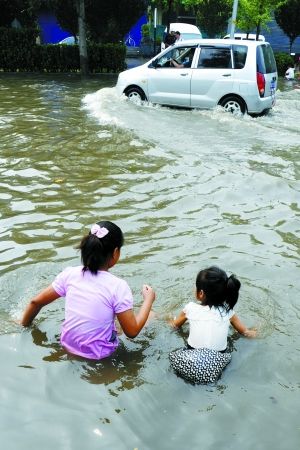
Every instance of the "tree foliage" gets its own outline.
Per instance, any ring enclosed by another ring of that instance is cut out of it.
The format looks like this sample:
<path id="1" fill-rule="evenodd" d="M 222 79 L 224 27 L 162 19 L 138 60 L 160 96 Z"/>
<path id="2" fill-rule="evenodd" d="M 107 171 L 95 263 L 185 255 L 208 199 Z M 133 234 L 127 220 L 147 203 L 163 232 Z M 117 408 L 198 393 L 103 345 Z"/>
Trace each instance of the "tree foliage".
<path id="1" fill-rule="evenodd" d="M 63 29 L 69 32 L 77 39 L 78 31 L 78 14 L 76 6 L 76 0 L 63 0 L 63 6 L 61 0 L 48 0 L 47 5 L 49 9 L 53 12 L 56 18 L 62 29 Z"/>
<path id="2" fill-rule="evenodd" d="M 125 35 L 136 22 L 146 11 L 146 0 L 86 0 L 86 19 L 91 38 L 95 41 L 100 42 L 115 42 L 122 41 Z"/>
<path id="3" fill-rule="evenodd" d="M 205 32 L 209 37 L 213 37 L 218 36 L 224 33 L 227 28 L 228 22 L 231 16 L 233 0 L 182 0 L 183 4 L 187 7 L 191 7 L 194 11 L 196 15 L 201 31 Z"/>
<path id="4" fill-rule="evenodd" d="M 184 0 L 151 0 L 150 2 L 152 7 L 159 7 L 164 12 L 175 10 L 181 6 L 185 5 L 184 4 Z"/>
<path id="5" fill-rule="evenodd" d="M 272 14 L 274 10 L 283 0 L 239 0 L 239 5 L 236 24 L 238 28 L 249 34 L 252 30 L 256 30 L 257 39 L 260 32 L 263 27 L 267 27 L 268 22 L 270 22 L 272 18 Z"/>
<path id="6" fill-rule="evenodd" d="M 87 29 L 87 34 L 90 40 L 97 42 L 121 42 L 126 34 L 134 24 L 146 10 L 146 0 L 85 0 L 86 21 Z M 78 35 L 78 16 L 76 8 L 76 1 L 72 0 L 64 0 L 63 5 L 61 0 L 48 0 L 49 7 L 53 10 L 60 25 L 64 29 L 68 31 L 74 36 Z"/>
<path id="7" fill-rule="evenodd" d="M 0 26 L 10 26 L 13 20 L 17 19 L 22 26 L 28 27 L 32 27 L 37 25 L 37 16 L 40 5 L 40 0 L 0 0 L 0 12 L 1 10 L 0 19 Z"/>
<path id="8" fill-rule="evenodd" d="M 290 53 L 292 50 L 292 46 L 295 40 L 300 34 L 300 0 L 288 0 L 282 4 L 275 9 L 275 19 L 278 25 L 289 38 L 290 44 Z"/>
<path id="9" fill-rule="evenodd" d="M 201 30 L 211 37 L 222 34 L 226 30 L 228 21 L 231 15 L 232 6 L 233 0 L 153 0 L 150 2 L 152 7 L 159 7 L 166 13 L 168 25 L 169 25 L 172 13 L 184 10 L 195 15 L 197 22 L 200 26 Z"/>
<path id="10" fill-rule="evenodd" d="M 150 2 L 152 7 L 159 7 L 163 13 L 166 13 L 166 16 L 167 28 L 169 32 L 169 28 L 171 20 L 172 14 L 176 13 L 177 14 L 182 9 L 186 9 L 184 4 L 184 0 L 151 0 Z"/>
<path id="11" fill-rule="evenodd" d="M 144 0 L 85 0 L 86 10 L 86 22 L 89 37 L 98 42 L 117 42 L 122 40 L 125 35 L 146 10 L 148 1 Z M 46 8 L 54 13 L 61 27 L 70 32 L 75 38 L 78 34 L 78 15 L 76 7 L 76 0 L 0 0 L 1 15 L 0 16 L 0 26 L 10 26 L 15 17 L 20 22 L 22 26 L 35 26 L 37 22 L 37 16 L 40 8 Z"/>

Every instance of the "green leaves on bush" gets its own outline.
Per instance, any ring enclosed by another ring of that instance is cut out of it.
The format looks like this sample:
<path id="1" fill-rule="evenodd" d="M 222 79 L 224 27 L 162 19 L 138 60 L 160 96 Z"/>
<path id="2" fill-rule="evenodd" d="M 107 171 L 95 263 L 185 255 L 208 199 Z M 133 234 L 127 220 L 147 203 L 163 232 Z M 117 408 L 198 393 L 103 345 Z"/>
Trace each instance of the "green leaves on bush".
<path id="1" fill-rule="evenodd" d="M 79 49 L 78 45 L 36 45 L 36 39 L 38 35 L 38 30 L 26 29 L 20 29 L 0 28 L 0 70 L 14 72 L 18 71 L 23 72 L 76 72 L 80 70 L 80 66 Z M 91 73 L 102 72 L 117 72 L 125 69 L 126 46 L 119 44 L 100 44 L 88 43 L 89 69 Z"/>
<path id="2" fill-rule="evenodd" d="M 38 29 L 22 29 L 4 28 L 0 28 L 0 69 L 7 71 L 16 71 L 20 68 L 24 68 L 28 65 L 30 68 L 27 70 L 32 70 L 32 50 L 36 44 L 36 39 L 38 35 Z"/>
<path id="3" fill-rule="evenodd" d="M 283 77 L 289 65 L 295 66 L 294 65 L 294 60 L 292 56 L 290 54 L 282 52 L 276 52 L 278 53 L 274 53 L 275 58 L 277 67 L 278 75 Z"/>
<path id="4" fill-rule="evenodd" d="M 126 53 L 126 47 L 122 44 L 103 44 L 89 43 L 88 46 L 89 68 L 90 72 L 94 73 L 99 72 L 116 72 L 124 70 L 126 67 L 125 63 Z"/>

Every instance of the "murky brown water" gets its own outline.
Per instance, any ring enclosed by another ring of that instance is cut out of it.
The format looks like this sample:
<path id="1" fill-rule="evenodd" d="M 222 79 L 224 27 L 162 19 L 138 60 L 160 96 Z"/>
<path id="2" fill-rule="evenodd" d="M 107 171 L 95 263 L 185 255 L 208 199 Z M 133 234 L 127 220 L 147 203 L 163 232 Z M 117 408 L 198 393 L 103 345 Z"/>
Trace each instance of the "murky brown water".
<path id="1" fill-rule="evenodd" d="M 186 111 L 146 105 L 138 106 L 117 98 L 113 87 L 116 81 L 115 76 L 97 77 L 83 82 L 75 76 L 0 75 L 0 228 L 1 232 L 0 271 L 1 448 L 7 450 L 32 449 L 55 450 L 109 449 L 123 450 L 216 449 L 296 450 L 299 446 L 300 432 L 298 413 L 300 385 L 300 289 L 299 274 L 300 252 L 299 224 L 300 90 L 291 85 L 281 85 L 276 108 L 269 116 L 257 119 L 235 118 L 220 111 Z M 128 281 L 135 295 L 136 305 L 140 305 L 140 289 L 143 282 L 151 283 L 158 293 L 155 308 L 158 318 L 134 340 L 124 339 L 113 358 L 100 362 L 90 362 L 66 355 L 59 345 L 59 333 L 63 315 L 63 299 L 43 311 L 30 329 L 24 330 L 14 323 L 31 296 L 49 283 L 62 268 L 79 262 L 79 256 L 74 247 L 91 224 L 103 217 L 116 221 L 124 231 L 126 239 L 121 261 L 113 270 Z M 242 279 L 242 291 L 236 310 L 246 323 L 260 327 L 260 338 L 252 341 L 232 337 L 233 359 L 216 386 L 192 386 L 179 379 L 169 369 L 168 352 L 183 345 L 184 335 L 170 330 L 164 319 L 170 314 L 175 314 L 192 297 L 195 276 L 199 269 L 215 263 Z"/>

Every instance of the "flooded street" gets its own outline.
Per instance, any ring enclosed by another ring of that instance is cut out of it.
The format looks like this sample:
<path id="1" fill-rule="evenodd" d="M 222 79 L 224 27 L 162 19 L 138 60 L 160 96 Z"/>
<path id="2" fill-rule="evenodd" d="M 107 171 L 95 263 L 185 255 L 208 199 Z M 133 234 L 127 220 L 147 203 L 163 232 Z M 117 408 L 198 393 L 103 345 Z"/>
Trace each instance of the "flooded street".
<path id="1" fill-rule="evenodd" d="M 195 450 L 251 450 L 297 450 L 300 440 L 299 411 L 300 377 L 300 233 L 300 87 L 281 83 L 275 109 L 266 118 L 234 117 L 220 110 L 210 111 L 183 110 L 152 105 L 135 105 L 115 94 L 115 75 L 95 77 L 85 81 L 76 76 L 45 76 L 0 74 L 0 227 L 1 235 L 0 268 L 0 357 L 1 363 L 0 434 L 4 450 L 86 450 L 103 449 L 126 450 Z M 99 362 L 91 362 L 67 355 L 58 342 L 64 311 L 64 300 L 60 299 L 44 309 L 29 329 L 23 329 L 15 323 L 30 298 L 42 288 L 48 285 L 63 268 L 80 263 L 76 246 L 93 223 L 103 218 L 114 221 L 124 230 L 125 240 L 120 263 L 111 271 L 127 280 L 133 291 L 137 308 L 141 303 L 141 285 L 148 282 L 156 289 L 157 297 L 154 307 L 157 317 L 134 341 L 121 336 L 121 344 L 114 356 Z M 169 368 L 168 352 L 184 345 L 186 333 L 172 331 L 166 320 L 180 311 L 185 304 L 193 299 L 194 281 L 198 270 L 210 265 L 218 265 L 230 273 L 235 273 L 242 283 L 241 294 L 235 310 L 247 325 L 259 327 L 259 339 L 249 340 L 233 335 L 230 340 L 232 360 L 215 386 L 194 386 L 177 377 Z"/>

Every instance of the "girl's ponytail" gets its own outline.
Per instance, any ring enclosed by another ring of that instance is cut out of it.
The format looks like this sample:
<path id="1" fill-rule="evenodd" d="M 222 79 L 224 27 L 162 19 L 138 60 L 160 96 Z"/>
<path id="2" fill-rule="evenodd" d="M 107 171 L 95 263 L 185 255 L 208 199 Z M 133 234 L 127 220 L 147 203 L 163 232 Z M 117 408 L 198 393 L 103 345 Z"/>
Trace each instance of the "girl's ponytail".
<path id="1" fill-rule="evenodd" d="M 115 224 L 109 221 L 102 221 L 92 226 L 91 230 L 82 240 L 78 247 L 81 251 L 81 258 L 83 265 L 83 272 L 89 270 L 92 274 L 96 275 L 98 271 L 105 267 L 107 263 L 112 256 L 114 251 L 117 247 L 119 249 L 122 247 L 124 240 L 123 234 L 120 228 Z"/>
<path id="2" fill-rule="evenodd" d="M 231 310 L 233 308 L 237 302 L 239 295 L 239 290 L 241 286 L 241 284 L 239 280 L 234 276 L 236 275 L 232 275 L 227 279 L 226 296 L 226 302 Z"/>
<path id="3" fill-rule="evenodd" d="M 106 259 L 103 253 L 103 245 L 100 239 L 93 234 L 89 234 L 83 239 L 81 244 L 83 244 L 81 248 L 82 252 L 83 272 L 89 269 L 91 273 L 96 274 L 101 266 L 105 263 Z"/>
<path id="4" fill-rule="evenodd" d="M 202 303 L 202 305 L 206 305 L 210 307 L 224 307 L 228 311 L 234 307 L 238 299 L 241 282 L 232 274 L 228 279 L 226 272 L 218 267 L 212 266 L 199 272 L 196 279 L 196 288 L 197 292 L 203 291 L 205 295 L 205 299 Z"/>

